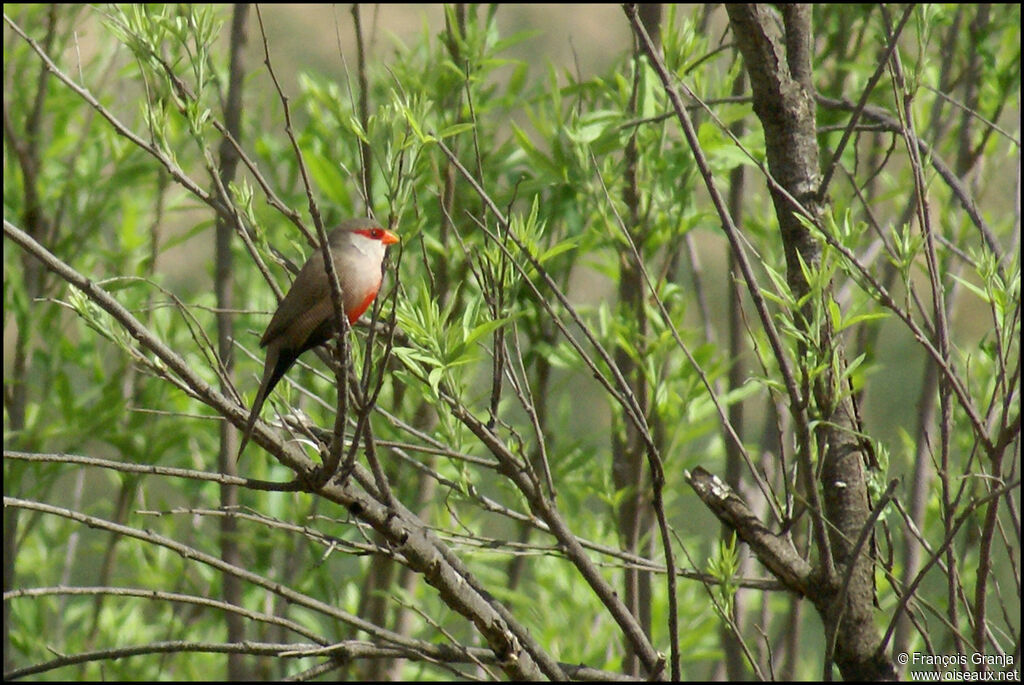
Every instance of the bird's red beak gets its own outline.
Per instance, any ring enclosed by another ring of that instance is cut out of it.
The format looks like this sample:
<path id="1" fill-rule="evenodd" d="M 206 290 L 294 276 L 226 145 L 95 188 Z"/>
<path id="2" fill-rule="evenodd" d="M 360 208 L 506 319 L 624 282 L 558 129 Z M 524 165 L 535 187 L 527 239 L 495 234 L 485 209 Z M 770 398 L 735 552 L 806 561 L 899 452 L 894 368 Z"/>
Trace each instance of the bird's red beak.
<path id="1" fill-rule="evenodd" d="M 385 229 L 382 236 L 381 241 L 384 245 L 389 245 L 394 244 L 400 242 L 400 237 L 395 233 L 391 231 Z"/>

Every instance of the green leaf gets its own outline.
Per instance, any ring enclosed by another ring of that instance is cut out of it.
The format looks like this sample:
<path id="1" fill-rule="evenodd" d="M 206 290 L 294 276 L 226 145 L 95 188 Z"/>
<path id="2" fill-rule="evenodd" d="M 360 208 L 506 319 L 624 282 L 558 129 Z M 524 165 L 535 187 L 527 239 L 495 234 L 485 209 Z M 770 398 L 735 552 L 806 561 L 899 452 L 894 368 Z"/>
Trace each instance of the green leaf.
<path id="1" fill-rule="evenodd" d="M 560 241 L 542 253 L 537 258 L 540 263 L 543 263 L 550 259 L 568 251 L 577 248 L 582 240 L 582 236 L 573 236 Z"/>
<path id="2" fill-rule="evenodd" d="M 842 322 L 842 325 L 836 330 L 839 332 L 855 325 L 866 322 L 886 319 L 890 317 L 890 313 L 882 311 L 883 312 L 875 312 L 860 314 L 854 316 Z"/>
<path id="3" fill-rule="evenodd" d="M 953 273 L 949 273 L 948 275 L 974 294 L 981 300 L 986 303 L 991 303 L 992 300 L 988 292 L 984 289 L 971 283 L 965 279 Z"/>
<path id="4" fill-rule="evenodd" d="M 471 131 L 475 128 L 475 124 L 468 122 L 460 123 L 449 126 L 441 130 L 438 134 L 438 138 L 444 139 L 450 137 L 460 134 L 464 132 Z"/>
<path id="5" fill-rule="evenodd" d="M 340 207 L 351 207 L 351 197 L 348 190 L 349 184 L 341 172 L 340 167 L 326 156 L 318 152 L 306 152 L 304 157 L 312 179 L 324 196 L 333 204 Z"/>
<path id="6" fill-rule="evenodd" d="M 483 336 L 487 335 L 500 328 L 511 320 L 510 316 L 502 318 L 487 321 L 475 327 L 464 339 L 464 344 L 470 346 Z"/>

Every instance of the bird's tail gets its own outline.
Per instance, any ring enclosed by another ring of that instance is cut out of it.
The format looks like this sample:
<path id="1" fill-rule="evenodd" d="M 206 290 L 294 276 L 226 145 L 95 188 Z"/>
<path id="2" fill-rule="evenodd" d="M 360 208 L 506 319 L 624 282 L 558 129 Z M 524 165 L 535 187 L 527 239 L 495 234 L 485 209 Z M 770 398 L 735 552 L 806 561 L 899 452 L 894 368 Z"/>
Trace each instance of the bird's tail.
<path id="1" fill-rule="evenodd" d="M 258 395 L 249 416 L 240 446 L 235 459 L 237 465 L 240 461 L 241 457 L 250 438 L 257 417 L 258 416 L 264 400 Z"/>
<path id="2" fill-rule="evenodd" d="M 254 425 L 268 396 L 287 370 L 295 360 L 295 356 L 287 355 L 275 355 L 274 360 L 269 357 L 274 351 L 268 351 L 268 358 L 265 364 L 263 376 L 258 392 L 253 404 L 236 458 L 236 464 L 238 463 L 246 446 L 250 439 Z"/>

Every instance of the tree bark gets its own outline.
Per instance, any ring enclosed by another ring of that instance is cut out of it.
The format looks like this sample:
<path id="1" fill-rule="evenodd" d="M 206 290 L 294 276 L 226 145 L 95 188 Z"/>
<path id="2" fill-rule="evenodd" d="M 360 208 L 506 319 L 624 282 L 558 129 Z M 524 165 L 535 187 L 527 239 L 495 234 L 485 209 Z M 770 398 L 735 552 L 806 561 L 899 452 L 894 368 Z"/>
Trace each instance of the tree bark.
<path id="1" fill-rule="evenodd" d="M 832 640 L 835 661 L 845 679 L 868 680 L 895 678 L 892 662 L 878 652 L 881 639 L 873 623 L 874 599 L 873 566 L 869 545 L 854 546 L 871 515 L 866 470 L 869 455 L 859 433 L 857 413 L 849 394 L 839 391 L 843 358 L 841 342 L 833 333 L 827 317 L 812 319 L 813 302 L 808 301 L 795 318 L 811 340 L 819 341 L 817 353 L 833 357 L 832 370 L 804 382 L 804 398 L 815 433 L 824 516 L 828 522 L 831 555 L 820 553 L 812 598 L 824 622 L 827 636 Z M 768 167 L 774 182 L 770 186 L 786 258 L 787 280 L 794 296 L 798 299 L 810 291 L 801 263 L 814 266 L 820 262 L 821 244 L 798 218 L 802 214 L 817 223 L 825 207 L 819 192 L 820 175 L 811 56 L 811 7 L 807 5 L 780 5 L 783 31 L 780 41 L 771 34 L 772 10 L 761 4 L 726 5 L 734 36 L 752 85 L 755 112 L 764 127 Z M 831 287 L 827 287 L 819 297 L 831 302 Z M 834 566 L 827 564 L 830 555 Z"/>

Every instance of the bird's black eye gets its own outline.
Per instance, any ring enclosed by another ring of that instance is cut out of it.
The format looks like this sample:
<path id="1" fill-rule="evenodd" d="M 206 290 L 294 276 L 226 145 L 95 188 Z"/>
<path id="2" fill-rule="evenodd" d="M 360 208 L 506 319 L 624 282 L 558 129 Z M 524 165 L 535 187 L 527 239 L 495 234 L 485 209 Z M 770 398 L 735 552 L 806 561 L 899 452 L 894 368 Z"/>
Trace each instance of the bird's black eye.
<path id="1" fill-rule="evenodd" d="M 380 229 L 372 229 L 371 232 L 371 237 L 378 240 L 382 238 L 383 236 L 383 231 Z"/>

